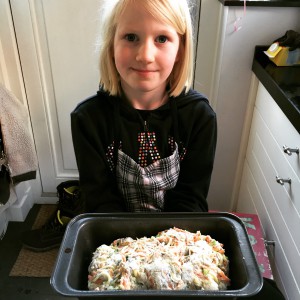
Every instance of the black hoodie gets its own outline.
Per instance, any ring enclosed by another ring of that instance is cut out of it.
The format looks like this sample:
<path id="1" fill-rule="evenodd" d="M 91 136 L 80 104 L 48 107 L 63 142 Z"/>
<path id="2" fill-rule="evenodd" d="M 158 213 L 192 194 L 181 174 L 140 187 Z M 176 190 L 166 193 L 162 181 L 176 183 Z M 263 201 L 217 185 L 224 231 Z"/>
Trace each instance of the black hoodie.
<path id="1" fill-rule="evenodd" d="M 118 189 L 114 169 L 115 149 L 120 145 L 125 153 L 137 162 L 139 150 L 138 134 L 147 130 L 155 133 L 157 141 L 157 147 L 161 158 L 171 155 L 168 141 L 171 136 L 178 143 L 181 157 L 179 178 L 175 188 L 167 191 L 165 195 L 165 203 L 164 212 L 208 211 L 208 207 L 206 199 L 209 188 L 215 153 L 217 133 L 216 115 L 203 95 L 193 90 L 176 97 L 171 97 L 167 103 L 155 110 L 143 111 L 136 110 L 122 98 L 112 96 L 101 90 L 97 94 L 80 103 L 71 114 L 71 122 L 73 143 L 78 167 L 81 190 L 86 202 L 87 212 L 125 212 L 124 200 Z"/>

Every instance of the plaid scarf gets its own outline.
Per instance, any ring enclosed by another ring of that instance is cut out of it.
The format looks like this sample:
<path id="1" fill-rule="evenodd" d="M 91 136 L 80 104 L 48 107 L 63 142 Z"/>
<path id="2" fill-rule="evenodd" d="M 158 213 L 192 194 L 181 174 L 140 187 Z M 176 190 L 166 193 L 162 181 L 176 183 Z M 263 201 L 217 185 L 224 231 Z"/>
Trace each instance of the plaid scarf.
<path id="1" fill-rule="evenodd" d="M 173 188 L 176 184 L 179 176 L 180 166 L 180 160 L 177 143 L 174 151 L 171 156 L 158 160 L 151 164 L 145 167 L 142 167 L 126 154 L 120 150 L 118 150 L 118 156 L 116 170 L 117 180 L 118 186 L 126 202 L 127 210 L 131 212 L 144 212 L 155 211 L 159 212 L 164 210 L 164 197 L 166 190 Z"/>

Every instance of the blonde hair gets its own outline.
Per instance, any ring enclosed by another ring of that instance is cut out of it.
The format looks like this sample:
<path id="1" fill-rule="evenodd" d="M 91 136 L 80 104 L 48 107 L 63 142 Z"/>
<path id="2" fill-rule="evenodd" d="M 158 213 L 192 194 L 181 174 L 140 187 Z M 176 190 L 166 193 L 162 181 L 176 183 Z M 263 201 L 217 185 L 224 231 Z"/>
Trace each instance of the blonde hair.
<path id="1" fill-rule="evenodd" d="M 133 4 L 137 1 L 141 4 L 156 18 L 161 21 L 173 26 L 179 35 L 180 39 L 180 44 L 179 48 L 180 58 L 174 65 L 173 69 L 169 77 L 168 85 L 169 89 L 169 96 L 178 96 L 184 89 L 186 93 L 191 87 L 193 79 L 194 66 L 193 39 L 192 23 L 189 8 L 186 0 L 108 0 L 105 4 L 103 8 L 101 17 L 103 18 L 102 35 L 100 51 L 100 84 L 104 90 L 108 91 L 112 95 L 121 95 L 121 89 L 119 77 L 114 61 L 113 54 L 113 50 L 114 38 L 116 31 L 119 18 L 128 5 Z"/>

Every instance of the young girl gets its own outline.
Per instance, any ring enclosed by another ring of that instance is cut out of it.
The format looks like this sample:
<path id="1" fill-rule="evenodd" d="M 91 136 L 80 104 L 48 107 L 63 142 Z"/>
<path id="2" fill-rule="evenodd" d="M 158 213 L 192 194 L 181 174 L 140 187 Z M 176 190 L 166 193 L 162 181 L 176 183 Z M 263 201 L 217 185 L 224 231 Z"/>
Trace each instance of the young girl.
<path id="1" fill-rule="evenodd" d="M 71 115 L 72 133 L 75 152 L 79 173 L 81 190 L 86 202 L 87 212 L 134 212 L 207 211 L 208 207 L 206 199 L 209 188 L 214 159 L 217 133 L 216 116 L 205 97 L 191 88 L 193 77 L 193 38 L 190 12 L 186 0 L 109 0 L 111 12 L 105 15 L 105 21 L 103 29 L 103 42 L 100 55 L 100 89 L 97 94 L 79 104 Z"/>

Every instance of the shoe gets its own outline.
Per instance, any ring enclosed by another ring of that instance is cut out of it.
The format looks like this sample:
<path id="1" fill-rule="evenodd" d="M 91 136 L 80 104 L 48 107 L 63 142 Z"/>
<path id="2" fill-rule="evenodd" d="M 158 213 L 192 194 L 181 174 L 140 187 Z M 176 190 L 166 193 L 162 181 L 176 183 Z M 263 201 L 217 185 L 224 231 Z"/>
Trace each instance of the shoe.
<path id="1" fill-rule="evenodd" d="M 84 212 L 85 209 L 84 202 L 80 196 L 79 180 L 71 180 L 69 181 L 63 182 L 57 186 L 57 195 L 59 199 L 58 204 L 57 202 L 58 208 L 56 208 L 60 210 L 63 212 L 68 215 L 73 216 L 73 217 L 79 214 Z"/>
<path id="2" fill-rule="evenodd" d="M 67 181 L 62 183 L 57 186 L 57 193 L 59 200 L 57 204 L 57 208 L 55 212 L 49 219 L 41 228 L 27 231 L 22 234 L 22 242 L 24 247 L 33 251 L 37 252 L 41 252 L 53 249 L 59 247 L 63 238 L 67 225 L 72 218 L 81 213 L 84 212 L 84 204 L 80 196 L 79 182 L 76 180 L 71 181 Z"/>
<path id="3" fill-rule="evenodd" d="M 33 251 L 38 252 L 42 252 L 50 250 L 59 247 L 62 241 L 66 227 L 72 217 L 62 216 L 60 211 L 58 209 L 45 225 L 38 229 L 31 230 L 23 233 L 22 243 L 24 247 Z"/>

